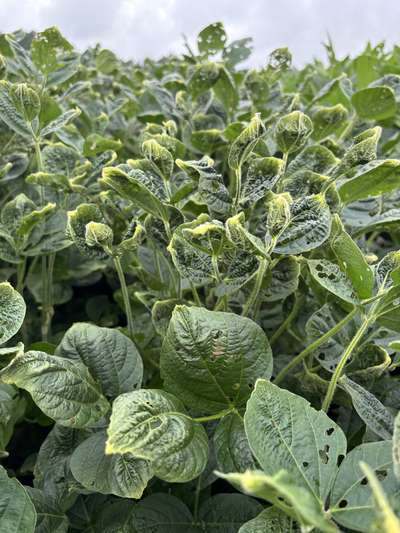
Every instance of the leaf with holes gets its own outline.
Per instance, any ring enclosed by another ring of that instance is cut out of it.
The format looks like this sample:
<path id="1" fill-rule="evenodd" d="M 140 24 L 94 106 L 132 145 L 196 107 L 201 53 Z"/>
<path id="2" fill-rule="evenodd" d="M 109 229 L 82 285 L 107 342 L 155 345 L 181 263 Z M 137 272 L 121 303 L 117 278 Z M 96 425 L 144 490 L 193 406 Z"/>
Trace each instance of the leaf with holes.
<path id="1" fill-rule="evenodd" d="M 312 276 L 315 281 L 325 289 L 345 301 L 352 304 L 358 304 L 358 299 L 353 287 L 349 279 L 343 271 L 334 263 L 325 259 L 315 260 L 310 260 L 307 261 Z"/>
<path id="2" fill-rule="evenodd" d="M 278 387 L 265 380 L 259 379 L 248 403 L 244 419 L 246 433 L 253 453 L 266 474 L 275 475 L 281 470 L 285 470 L 295 479 L 297 484 L 309 491 L 318 500 L 325 502 L 336 475 L 338 458 L 345 455 L 347 445 L 345 436 L 341 428 L 322 411 L 317 411 L 303 398 Z"/>

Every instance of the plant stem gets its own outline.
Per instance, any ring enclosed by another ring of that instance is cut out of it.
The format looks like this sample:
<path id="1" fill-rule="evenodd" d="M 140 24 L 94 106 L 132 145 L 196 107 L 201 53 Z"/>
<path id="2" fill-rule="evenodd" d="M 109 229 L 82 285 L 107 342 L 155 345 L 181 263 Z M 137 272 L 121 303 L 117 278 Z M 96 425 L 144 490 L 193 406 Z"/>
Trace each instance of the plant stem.
<path id="1" fill-rule="evenodd" d="M 371 318 L 367 316 L 364 320 L 344 352 L 334 372 L 330 382 L 328 388 L 325 398 L 322 405 L 322 409 L 326 412 L 328 411 L 330 406 L 339 380 L 343 372 L 345 366 L 348 360 L 361 339 L 364 333 L 370 324 L 371 322 Z"/>
<path id="2" fill-rule="evenodd" d="M 283 333 L 290 325 L 292 321 L 293 321 L 297 314 L 300 306 L 300 302 L 298 298 L 296 298 L 293 306 L 290 312 L 286 318 L 272 336 L 271 335 L 270 344 L 271 346 L 276 342 Z"/>
<path id="3" fill-rule="evenodd" d="M 134 334 L 134 327 L 132 311 L 130 301 L 129 293 L 128 291 L 124 274 L 119 257 L 113 257 L 114 266 L 115 266 L 119 280 L 120 285 L 124 304 L 128 330 L 130 337 L 133 338 Z"/>
<path id="4" fill-rule="evenodd" d="M 254 285 L 251 293 L 248 300 L 243 308 L 242 316 L 248 316 L 258 297 L 261 288 L 265 273 L 267 269 L 268 263 L 267 259 L 262 258 L 260 261 Z"/>
<path id="5" fill-rule="evenodd" d="M 191 284 L 191 288 L 194 301 L 195 302 L 197 306 L 202 307 L 202 303 L 199 296 L 198 292 L 195 285 L 192 282 Z"/>
<path id="6" fill-rule="evenodd" d="M 51 325 L 54 314 L 53 299 L 53 277 L 55 258 L 55 254 L 53 253 L 48 256 L 42 256 L 42 316 L 41 327 L 42 341 L 48 341 L 49 337 L 51 334 Z"/>
<path id="7" fill-rule="evenodd" d="M 202 423 L 215 420 L 219 420 L 219 419 L 223 418 L 229 414 L 230 414 L 235 411 L 234 410 L 233 408 L 229 408 L 213 415 L 196 418 L 192 418 L 193 421 L 198 423 Z"/>
<path id="8" fill-rule="evenodd" d="M 24 284 L 25 272 L 26 274 L 27 259 L 23 258 L 17 266 L 17 284 L 16 288 L 18 292 L 22 295 L 24 288 L 25 282 Z"/>
<path id="9" fill-rule="evenodd" d="M 241 194 L 242 179 L 241 174 L 241 167 L 238 167 L 235 171 L 235 195 L 233 207 L 234 207 L 234 211 L 237 212 Z"/>
<path id="10" fill-rule="evenodd" d="M 358 307 L 354 307 L 352 311 L 332 328 L 323 335 L 308 346 L 288 363 L 278 374 L 273 382 L 277 385 L 281 383 L 288 373 L 301 363 L 307 356 L 315 350 L 322 344 L 328 340 L 343 328 L 347 323 L 351 321 L 358 311 Z"/>

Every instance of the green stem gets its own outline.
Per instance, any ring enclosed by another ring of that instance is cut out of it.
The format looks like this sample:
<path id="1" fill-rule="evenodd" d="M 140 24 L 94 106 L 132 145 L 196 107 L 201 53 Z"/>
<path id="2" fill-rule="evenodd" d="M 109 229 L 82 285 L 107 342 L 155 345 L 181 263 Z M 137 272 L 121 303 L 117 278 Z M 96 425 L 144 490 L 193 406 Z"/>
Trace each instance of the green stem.
<path id="1" fill-rule="evenodd" d="M 55 254 L 53 253 L 48 256 L 42 256 L 42 313 L 41 332 L 43 341 L 47 341 L 51 335 L 51 329 L 52 319 L 54 315 L 53 298 L 53 277 L 55 258 Z"/>
<path id="2" fill-rule="evenodd" d="M 195 285 L 192 282 L 191 284 L 191 288 L 194 301 L 198 307 L 202 307 L 202 303 L 201 301 Z"/>
<path id="3" fill-rule="evenodd" d="M 229 409 L 224 410 L 217 413 L 213 415 L 196 418 L 192 418 L 193 421 L 199 423 L 204 423 L 209 421 L 218 420 L 222 418 L 223 418 L 229 414 L 230 414 L 235 411 L 234 410 L 233 408 L 229 408 Z"/>
<path id="4" fill-rule="evenodd" d="M 241 167 L 238 167 L 235 171 L 235 195 L 233 207 L 234 207 L 234 211 L 237 212 L 239 204 L 241 193 L 242 182 L 241 171 Z"/>
<path id="5" fill-rule="evenodd" d="M 260 292 L 265 273 L 267 269 L 268 263 L 267 259 L 261 259 L 257 272 L 256 279 L 251 293 L 248 300 L 243 308 L 242 316 L 248 316 L 256 301 Z"/>
<path id="6" fill-rule="evenodd" d="M 271 335 L 270 341 L 270 345 L 273 346 L 273 345 L 290 325 L 292 321 L 293 321 L 297 314 L 300 306 L 300 301 L 297 297 L 296 299 L 292 308 L 292 309 L 286 318 L 272 336 Z"/>
<path id="7" fill-rule="evenodd" d="M 128 289 L 126 283 L 125 277 L 119 257 L 113 257 L 114 265 L 118 276 L 122 294 L 127 322 L 128 331 L 131 338 L 133 338 L 134 334 L 134 326 L 133 317 L 129 294 Z"/>
<path id="8" fill-rule="evenodd" d="M 343 353 L 330 381 L 327 392 L 322 405 L 322 409 L 326 412 L 328 411 L 332 401 L 339 380 L 343 372 L 345 366 L 347 362 L 354 350 L 357 346 L 366 330 L 372 321 L 371 317 L 367 316 Z"/>
<path id="9" fill-rule="evenodd" d="M 17 266 L 17 284 L 16 289 L 22 296 L 25 284 L 24 278 L 25 279 L 26 268 L 27 264 L 27 259 L 23 258 Z"/>
<path id="10" fill-rule="evenodd" d="M 322 344 L 328 340 L 342 329 L 347 323 L 351 321 L 358 312 L 358 308 L 354 307 L 352 311 L 332 328 L 308 346 L 288 363 L 278 374 L 273 382 L 277 385 L 281 383 L 288 373 L 301 363 L 307 356 L 318 348 Z"/>

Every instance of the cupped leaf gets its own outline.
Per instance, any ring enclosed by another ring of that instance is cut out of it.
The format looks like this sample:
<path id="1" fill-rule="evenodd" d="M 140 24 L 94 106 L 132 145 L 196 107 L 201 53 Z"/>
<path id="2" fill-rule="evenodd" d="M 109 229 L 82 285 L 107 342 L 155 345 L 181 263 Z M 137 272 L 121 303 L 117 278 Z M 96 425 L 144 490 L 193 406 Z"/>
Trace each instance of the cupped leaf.
<path id="1" fill-rule="evenodd" d="M 0 119 L 13 131 L 26 139 L 32 139 L 33 133 L 30 125 L 24 115 L 21 109 L 18 108 L 15 101 L 15 96 L 13 91 L 14 85 L 5 80 L 0 80 Z"/>
<path id="2" fill-rule="evenodd" d="M 0 283 L 0 345 L 6 342 L 18 332 L 24 320 L 26 311 L 26 306 L 23 298 L 8 282 Z"/>
<path id="3" fill-rule="evenodd" d="M 322 411 L 315 410 L 306 399 L 284 390 L 265 380 L 259 379 L 248 403 L 244 419 L 246 432 L 252 452 L 267 475 L 277 474 L 281 470 L 285 470 L 295 479 L 297 484 L 313 494 L 317 500 L 324 502 L 328 495 L 336 475 L 338 458 L 345 455 L 347 443 L 342 429 Z"/>
<path id="4" fill-rule="evenodd" d="M 283 167 L 283 160 L 272 157 L 265 157 L 263 158 L 255 158 L 250 162 L 245 183 L 243 188 L 242 197 L 242 202 L 255 202 L 262 198 L 268 190 L 271 190 L 280 178 Z"/>
<path id="5" fill-rule="evenodd" d="M 130 453 L 105 455 L 106 437 L 105 432 L 98 432 L 81 443 L 72 454 L 70 465 L 73 477 L 88 490 L 105 494 L 113 494 L 120 497 L 137 499 L 141 498 L 149 480 L 153 477 L 153 473 L 149 461 L 136 458 Z"/>
<path id="6" fill-rule="evenodd" d="M 331 226 L 331 214 L 324 195 L 318 194 L 317 195 L 307 196 L 292 203 L 290 207 L 291 214 L 289 223 L 287 227 L 280 236 L 275 251 L 282 254 L 299 254 L 316 248 L 325 242 L 329 237 Z"/>
<path id="7" fill-rule="evenodd" d="M 259 114 L 256 114 L 251 120 L 248 126 L 236 137 L 231 146 L 228 157 L 228 164 L 231 169 L 238 170 L 248 158 L 258 142 L 266 132 L 266 130 Z"/>
<path id="8" fill-rule="evenodd" d="M 294 111 L 281 117 L 276 124 L 275 131 L 276 142 L 280 150 L 285 153 L 290 153 L 298 150 L 304 146 L 313 130 L 313 124 L 311 119 L 303 113 L 299 111 Z"/>
<path id="9" fill-rule="evenodd" d="M 160 363 L 161 374 L 165 387 L 181 399 L 185 405 L 201 412 L 213 413 L 224 409 L 244 406 L 249 396 L 256 379 L 261 376 L 267 379 L 272 375 L 272 355 L 268 339 L 260 327 L 250 319 L 229 313 L 209 311 L 203 308 L 176 306 L 163 344 Z"/>
<path id="10" fill-rule="evenodd" d="M 37 517 L 34 505 L 28 495 L 25 489 L 16 479 L 12 479 L 8 477 L 5 469 L 0 465 L 0 530 L 9 533 L 34 533 L 36 524 Z"/>
<path id="11" fill-rule="evenodd" d="M 94 381 L 87 368 L 81 364 L 56 356 L 49 355 L 44 352 L 36 351 L 29 351 L 22 355 L 18 355 L 7 367 L 0 372 L 0 376 L 3 382 L 15 385 L 28 391 L 40 409 L 48 416 L 61 425 L 72 427 L 84 427 L 92 425 L 99 421 L 109 410 L 109 404 L 100 391 L 98 384 Z"/>
<path id="12" fill-rule="evenodd" d="M 75 323 L 65 334 L 56 351 L 56 355 L 77 362 L 83 363 L 89 370 L 94 379 L 100 384 L 103 394 L 108 398 L 112 399 L 125 392 L 133 391 L 141 386 L 143 374 L 143 364 L 139 353 L 133 341 L 117 330 L 84 323 Z"/>
<path id="13" fill-rule="evenodd" d="M 381 441 L 362 444 L 353 449 L 342 462 L 332 490 L 330 508 L 334 519 L 342 526 L 357 531 L 368 532 L 374 517 L 374 509 L 368 480 L 360 467 L 360 461 L 364 462 L 374 471 L 381 483 L 383 490 L 394 499 L 399 497 L 400 493 L 399 485 L 393 471 L 392 460 L 392 441 Z"/>
<path id="14" fill-rule="evenodd" d="M 166 481 L 173 482 L 187 482 L 197 477 L 204 469 L 208 459 L 208 439 L 203 427 L 188 416 L 181 402 L 171 394 L 158 390 L 148 390 L 131 392 L 121 395 L 114 401 L 106 446 L 106 454 L 120 454 L 130 453 L 135 457 L 149 461 L 156 476 Z"/>

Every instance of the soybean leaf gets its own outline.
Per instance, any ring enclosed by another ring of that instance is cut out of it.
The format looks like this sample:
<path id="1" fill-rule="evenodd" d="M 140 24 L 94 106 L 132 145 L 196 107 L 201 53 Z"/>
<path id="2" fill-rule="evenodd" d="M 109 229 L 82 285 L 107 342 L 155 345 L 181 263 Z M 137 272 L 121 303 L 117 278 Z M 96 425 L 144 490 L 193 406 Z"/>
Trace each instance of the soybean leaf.
<path id="1" fill-rule="evenodd" d="M 276 507 L 272 506 L 262 511 L 257 517 L 242 525 L 238 532 L 239 533 L 286 533 L 289 531 L 294 533 L 299 531 L 299 527 L 294 522 L 292 518 Z"/>
<path id="2" fill-rule="evenodd" d="M 285 512 L 285 514 L 296 520 L 302 525 L 307 527 L 314 526 L 319 530 L 326 533 L 337 533 L 338 529 L 329 519 L 324 512 L 322 504 L 315 497 L 311 492 L 300 485 L 284 470 L 280 470 L 277 474 L 271 476 L 259 471 L 248 471 L 243 474 L 234 473 L 228 474 L 223 474 L 219 473 L 219 476 L 225 479 L 245 492 L 254 496 L 265 500 L 271 503 Z"/>
<path id="3" fill-rule="evenodd" d="M 372 296 L 374 281 L 373 271 L 366 261 L 364 255 L 350 236 L 344 229 L 340 221 L 339 217 L 335 216 L 335 221 L 338 228 L 338 232 L 334 236 L 331 242 L 331 246 L 342 270 L 350 280 L 353 287 L 359 298 L 364 299 Z"/>
<path id="4" fill-rule="evenodd" d="M 24 320 L 26 309 L 24 300 L 20 294 L 7 282 L 0 283 L 0 345 L 6 342 L 18 332 Z"/>
<path id="5" fill-rule="evenodd" d="M 25 487 L 30 499 L 34 505 L 37 515 L 35 533 L 66 533 L 69 525 L 68 519 L 66 515 L 55 501 L 51 495 L 47 494 L 40 490 L 30 487 Z"/>
<path id="6" fill-rule="evenodd" d="M 197 43 L 199 50 L 201 54 L 209 55 L 213 55 L 224 48 L 227 38 L 225 30 L 222 22 L 216 22 L 209 25 L 202 30 L 198 35 L 197 39 Z"/>
<path id="7" fill-rule="evenodd" d="M 105 328 L 83 323 L 75 323 L 65 334 L 55 353 L 59 356 L 76 362 L 80 362 L 87 367 L 94 378 L 100 385 L 105 396 L 109 399 L 113 399 L 122 393 L 134 390 L 141 386 L 143 374 L 143 364 L 139 353 L 133 341 L 115 329 Z"/>
<path id="8" fill-rule="evenodd" d="M 24 487 L 16 479 L 12 479 L 8 477 L 5 469 L 0 465 L 0 526 L 3 531 L 9 533 L 34 533 L 37 517 L 35 508 Z"/>
<path id="9" fill-rule="evenodd" d="M 247 439 L 244 427 L 243 420 L 239 414 L 235 413 L 226 416 L 219 422 L 214 434 L 214 445 L 218 468 L 222 472 L 242 472 L 256 468 L 256 464 L 252 455 Z"/>
<path id="10" fill-rule="evenodd" d="M 393 460 L 394 472 L 398 480 L 400 480 L 400 414 L 398 413 L 396 417 L 394 422 L 393 441 Z"/>
<path id="11" fill-rule="evenodd" d="M 347 204 L 354 201 L 390 192 L 398 188 L 400 183 L 400 161 L 396 160 L 377 160 L 357 167 L 348 174 L 348 178 L 339 187 L 339 195 L 342 201 Z"/>
<path id="12" fill-rule="evenodd" d="M 327 497 L 336 476 L 338 458 L 346 453 L 346 439 L 342 429 L 322 411 L 318 411 L 311 407 L 307 400 L 290 392 L 280 388 L 265 380 L 259 379 L 247 405 L 245 416 L 245 430 L 253 453 L 266 474 L 273 475 L 284 469 L 295 479 L 297 484 L 307 490 L 318 500 L 323 502 Z M 258 430 L 262 427 L 263 431 Z"/>
<path id="13" fill-rule="evenodd" d="M 399 485 L 392 468 L 392 441 L 381 441 L 358 445 L 348 454 L 342 462 L 332 490 L 330 507 L 333 517 L 341 526 L 358 531 L 367 531 L 374 518 L 374 509 L 368 480 L 360 467 L 360 461 L 366 463 L 376 474 L 382 485 L 383 490 L 394 498 L 398 498 L 400 493 Z"/>
<path id="14" fill-rule="evenodd" d="M 217 533 L 236 533 L 243 523 L 255 517 L 262 509 L 262 505 L 256 500 L 248 496 L 241 494 L 217 494 L 205 501 L 201 506 L 199 512 L 199 518 L 204 525 L 204 529 L 214 531 Z"/>
<path id="15" fill-rule="evenodd" d="M 268 190 L 271 190 L 280 178 L 283 165 L 283 160 L 272 157 L 266 157 L 264 158 L 255 158 L 250 162 L 245 183 L 243 188 L 242 199 L 243 202 L 255 202 L 263 197 Z"/>
<path id="16" fill-rule="evenodd" d="M 73 109 L 65 112 L 49 123 L 40 131 L 40 137 L 44 137 L 52 133 L 56 133 L 70 122 L 75 118 L 80 115 L 81 111 L 78 109 Z"/>
<path id="17" fill-rule="evenodd" d="M 392 415 L 376 397 L 357 383 L 345 376 L 340 379 L 340 386 L 350 395 L 355 410 L 360 417 L 373 432 L 383 439 L 389 440 L 392 438 L 394 426 L 394 420 Z"/>
<path id="18" fill-rule="evenodd" d="M 196 477 L 204 470 L 208 457 L 208 441 L 207 436 L 202 426 L 196 423 L 187 415 L 181 402 L 171 394 L 158 390 L 148 389 L 122 394 L 114 401 L 108 433 L 108 439 L 106 445 L 106 454 L 130 453 L 135 457 L 150 461 L 154 474 L 164 480 L 172 482 L 187 482 Z"/>
<path id="19" fill-rule="evenodd" d="M 329 237 L 331 226 L 331 214 L 324 195 L 318 194 L 316 195 L 308 196 L 293 202 L 290 207 L 290 219 L 289 223 L 278 239 L 275 251 L 282 254 L 299 254 L 316 248 L 326 241 Z"/>
<path id="20" fill-rule="evenodd" d="M 29 351 L 22 355 L 18 355 L 7 367 L 0 372 L 1 379 L 6 383 L 13 384 L 28 391 L 41 410 L 51 418 L 61 425 L 72 427 L 83 427 L 93 425 L 103 417 L 109 409 L 109 404 L 101 393 L 100 388 L 89 373 L 88 369 L 81 364 L 56 356 L 49 355 L 44 352 L 36 351 Z"/>
<path id="21" fill-rule="evenodd" d="M 248 158 L 258 142 L 266 132 L 265 127 L 258 113 L 251 120 L 248 126 L 236 137 L 231 146 L 228 157 L 228 163 L 230 168 L 235 170 L 239 169 Z"/>
<path id="22" fill-rule="evenodd" d="M 336 264 L 324 259 L 310 260 L 307 261 L 312 277 L 324 288 L 348 303 L 357 304 L 358 302 L 358 298 L 350 281 L 344 272 L 343 273 Z"/>
<path id="23" fill-rule="evenodd" d="M 103 494 L 112 494 L 124 498 L 140 499 L 146 487 L 149 480 L 154 476 L 150 464 L 147 460 L 135 458 L 131 453 L 105 455 L 106 436 L 105 432 L 100 431 L 82 442 L 75 450 L 72 455 L 70 465 L 72 473 L 76 480 L 89 490 Z"/>
<path id="24" fill-rule="evenodd" d="M 361 90 L 353 94 L 351 99 L 352 103 L 355 108 L 358 115 L 362 118 L 370 120 L 382 120 L 390 118 L 395 115 L 397 107 L 394 93 L 392 89 L 384 86 L 378 87 L 369 87 Z"/>
<path id="25" fill-rule="evenodd" d="M 166 389 L 171 391 L 189 407 L 201 412 L 213 413 L 225 409 L 235 407 L 239 408 L 245 405 L 257 377 L 262 376 L 268 379 L 272 371 L 272 355 L 268 340 L 261 328 L 250 319 L 229 313 L 209 311 L 203 308 L 177 306 L 174 310 L 162 349 L 160 364 L 161 374 Z"/>
<path id="26" fill-rule="evenodd" d="M 30 125 L 24 116 L 21 110 L 17 108 L 12 92 L 13 86 L 11 83 L 5 80 L 0 80 L 0 119 L 11 129 L 16 133 L 26 139 L 31 139 L 33 135 Z"/>

